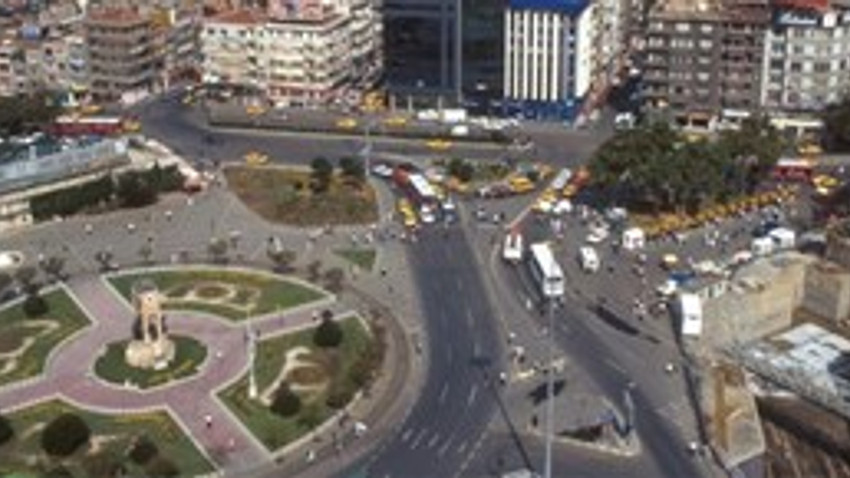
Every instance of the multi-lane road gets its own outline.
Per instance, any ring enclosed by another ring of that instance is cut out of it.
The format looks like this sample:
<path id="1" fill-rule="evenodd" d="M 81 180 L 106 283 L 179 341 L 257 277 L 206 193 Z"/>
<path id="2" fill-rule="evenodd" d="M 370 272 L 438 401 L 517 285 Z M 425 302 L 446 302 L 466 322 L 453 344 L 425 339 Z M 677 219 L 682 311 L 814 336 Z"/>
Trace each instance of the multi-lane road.
<path id="1" fill-rule="evenodd" d="M 478 441 L 496 410 L 495 396 L 499 374 L 503 369 L 500 359 L 500 344 L 487 293 L 484 289 L 473 253 L 462 229 L 456 228 L 426 230 L 409 251 L 420 296 L 429 340 L 428 354 L 429 366 L 421 397 L 394 437 L 389 437 L 386 447 L 360 465 L 360 472 L 369 477 L 426 478 L 458 476 L 478 448 Z"/>
<path id="2" fill-rule="evenodd" d="M 489 476 L 495 457 L 522 465 L 528 456 L 537 457 L 541 450 L 539 440 L 526 440 L 518 444 L 514 437 L 484 434 L 498 410 L 497 394 L 501 391 L 494 384 L 503 369 L 501 343 L 493 308 L 509 296 L 490 303 L 473 248 L 485 247 L 471 238 L 464 228 L 456 226 L 448 230 L 434 228 L 425 231 L 408 250 L 419 290 L 428 339 L 428 372 L 421 396 L 398 430 L 382 447 L 356 464 L 345 476 L 422 478 L 464 476 Z M 630 381 L 638 384 L 632 391 L 637 413 L 636 424 L 644 450 L 638 457 L 626 459 L 606 458 L 577 450 L 559 450 L 555 458 L 559 477 L 607 476 L 696 477 L 705 473 L 686 451 L 681 431 L 666 417 L 682 411 L 663 408 L 671 403 L 687 409 L 681 401 L 671 402 L 668 391 L 680 389 L 664 381 L 681 380 L 660 374 L 663 351 L 639 338 L 621 336 L 603 324 L 579 302 L 571 302 L 559 312 L 556 342 L 568 357 L 592 379 L 598 389 L 612 402 L 619 402 Z M 199 111 L 182 105 L 174 94 L 137 108 L 147 135 L 156 138 L 189 158 L 237 162 L 248 150 L 266 151 L 276 162 L 305 163 L 320 155 L 331 158 L 354 154 L 364 146 L 362 139 L 304 134 L 210 129 L 205 125 Z M 535 143 L 530 154 L 556 165 L 573 164 L 585 160 L 601 138 L 593 133 L 564 131 L 558 127 L 541 127 L 528 130 Z M 434 156 L 423 142 L 375 139 L 374 155 L 386 154 L 413 157 Z M 497 158 L 512 152 L 492 145 L 456 145 L 450 154 L 471 158 Z"/>

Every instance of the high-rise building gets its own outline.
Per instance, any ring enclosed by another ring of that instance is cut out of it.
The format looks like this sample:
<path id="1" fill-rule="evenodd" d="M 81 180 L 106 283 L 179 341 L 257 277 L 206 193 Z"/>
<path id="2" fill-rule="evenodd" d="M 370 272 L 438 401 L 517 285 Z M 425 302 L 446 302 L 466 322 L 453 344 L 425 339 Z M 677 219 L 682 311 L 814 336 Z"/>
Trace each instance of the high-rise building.
<path id="1" fill-rule="evenodd" d="M 277 0 L 270 3 L 267 9 L 243 9 L 226 12 L 206 20 L 202 37 L 205 80 L 255 85 L 265 90 L 274 102 L 285 105 L 324 105 L 349 99 L 356 101 L 361 93 L 372 88 L 380 77 L 383 63 L 381 22 L 375 3 L 371 0 L 340 0 L 334 3 L 325 3 L 318 0 L 299 1 Z"/>
<path id="2" fill-rule="evenodd" d="M 647 19 L 648 29 L 645 48 L 644 95 L 649 109 L 668 116 L 684 126 L 708 127 L 726 111 L 731 113 L 757 110 L 760 106 L 765 33 L 770 23 L 770 8 L 767 0 L 659 0 L 650 11 Z"/>
<path id="3" fill-rule="evenodd" d="M 576 121 L 584 110 L 588 109 L 616 78 L 626 51 L 622 25 L 623 13 L 621 0 L 511 0 L 505 15 L 504 104 L 507 114 L 530 118 L 553 119 L 569 122 Z"/>
<path id="4" fill-rule="evenodd" d="M 803 111 L 818 110 L 830 103 L 838 101 L 850 88 L 850 4 L 831 3 L 827 0 L 776 0 L 774 6 L 772 28 L 767 29 L 765 44 L 767 53 L 763 65 L 763 86 L 761 100 L 764 108 L 769 111 Z"/>

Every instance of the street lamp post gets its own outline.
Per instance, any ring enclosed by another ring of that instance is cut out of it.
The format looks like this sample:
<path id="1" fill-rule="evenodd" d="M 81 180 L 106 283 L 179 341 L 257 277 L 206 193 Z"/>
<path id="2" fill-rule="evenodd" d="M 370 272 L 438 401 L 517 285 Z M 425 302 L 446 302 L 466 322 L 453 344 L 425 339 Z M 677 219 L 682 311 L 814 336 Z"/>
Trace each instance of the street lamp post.
<path id="1" fill-rule="evenodd" d="M 547 348 L 548 364 L 546 368 L 547 372 L 547 388 L 546 431 L 544 474 L 544 478 L 552 478 L 552 448 L 553 430 L 554 394 L 553 347 L 552 342 L 554 338 L 554 299 L 550 298 L 547 305 L 548 323 L 548 339 Z"/>
<path id="2" fill-rule="evenodd" d="M 257 398 L 257 388 L 255 370 L 255 362 L 256 346 L 254 332 L 246 313 L 247 326 L 249 353 L 249 396 L 252 400 Z"/>

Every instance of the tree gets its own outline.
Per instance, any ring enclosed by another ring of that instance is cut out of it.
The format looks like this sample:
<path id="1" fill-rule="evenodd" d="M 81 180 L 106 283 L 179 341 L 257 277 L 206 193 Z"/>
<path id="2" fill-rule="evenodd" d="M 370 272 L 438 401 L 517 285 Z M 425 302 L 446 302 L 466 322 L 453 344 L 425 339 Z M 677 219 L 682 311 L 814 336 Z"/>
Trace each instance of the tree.
<path id="1" fill-rule="evenodd" d="M 22 305 L 23 310 L 25 315 L 30 318 L 35 318 L 44 316 L 49 310 L 49 305 L 45 299 L 36 291 L 33 293 L 28 293 Z"/>
<path id="2" fill-rule="evenodd" d="M 474 166 L 468 161 L 458 158 L 452 158 L 449 162 L 447 169 L 449 175 L 454 177 L 460 181 L 464 182 L 468 182 L 474 177 Z"/>
<path id="3" fill-rule="evenodd" d="M 273 400 L 270 409 L 275 413 L 282 417 L 291 417 L 297 414 L 301 408 L 301 400 L 299 396 L 293 392 L 287 382 L 282 382 L 275 392 Z"/>
<path id="4" fill-rule="evenodd" d="M 841 152 L 850 151 L 850 94 L 843 97 L 841 101 L 830 105 L 824 110 L 822 118 L 824 122 L 824 133 L 826 141 L 826 146 L 831 150 Z"/>
<path id="5" fill-rule="evenodd" d="M 99 264 L 101 271 L 109 271 L 112 267 L 114 255 L 109 249 L 96 252 L 95 257 L 95 261 Z"/>
<path id="6" fill-rule="evenodd" d="M 135 440 L 128 454 L 133 463 L 142 466 L 148 463 L 160 453 L 155 443 L 146 436 L 141 436 Z"/>
<path id="7" fill-rule="evenodd" d="M 47 454 L 52 456 L 63 457 L 70 455 L 83 445 L 89 441 L 91 433 L 89 427 L 82 418 L 77 415 L 70 413 L 65 413 L 56 418 L 48 424 L 42 432 L 41 441 L 42 447 Z"/>
<path id="8" fill-rule="evenodd" d="M 139 249 L 138 253 L 143 263 L 148 264 L 151 262 L 151 258 L 153 254 L 153 247 L 150 241 L 146 241 Z"/>
<path id="9" fill-rule="evenodd" d="M 274 264 L 274 268 L 276 271 L 283 272 L 290 270 L 292 265 L 298 256 L 295 251 L 284 249 L 279 249 L 271 247 L 267 249 L 267 256 Z"/>
<path id="10" fill-rule="evenodd" d="M 37 274 L 37 268 L 30 266 L 24 266 L 17 269 L 14 273 L 15 280 L 23 291 L 28 294 L 30 294 L 38 290 L 38 287 L 35 278 Z"/>
<path id="11" fill-rule="evenodd" d="M 342 342 L 344 333 L 339 324 L 331 318 L 323 317 L 321 322 L 314 332 L 313 340 L 316 345 L 322 348 L 331 348 L 338 347 Z"/>
<path id="12" fill-rule="evenodd" d="M 342 290 L 345 276 L 344 272 L 340 267 L 336 267 L 330 269 L 325 272 L 324 277 L 326 286 L 331 292 L 338 293 Z"/>
<path id="13" fill-rule="evenodd" d="M 340 159 L 339 163 L 339 167 L 343 175 L 356 181 L 360 182 L 364 180 L 366 173 L 363 161 L 355 157 L 345 156 Z"/>
<path id="14" fill-rule="evenodd" d="M 158 478 L 172 478 L 180 475 L 180 469 L 175 463 L 163 456 L 160 455 L 155 458 L 146 466 L 147 475 Z"/>
<path id="15" fill-rule="evenodd" d="M 0 414 L 0 446 L 10 441 L 14 436 L 14 429 L 10 421 L 4 416 Z"/>
<path id="16" fill-rule="evenodd" d="M 223 263 L 227 261 L 228 246 L 228 242 L 220 238 L 213 237 L 210 241 L 207 247 L 207 251 L 211 261 L 214 263 Z"/>
<path id="17" fill-rule="evenodd" d="M 122 206 L 133 208 L 143 207 L 154 203 L 157 198 L 157 191 L 155 185 L 141 173 L 136 171 L 132 171 L 122 174 L 118 179 L 116 193 L 119 200 Z"/>
<path id="18" fill-rule="evenodd" d="M 333 164 L 324 157 L 318 157 L 312 160 L 311 164 L 313 184 L 314 190 L 318 193 L 325 192 L 329 187 L 331 179 L 333 175 Z"/>
<path id="19" fill-rule="evenodd" d="M 63 272 L 66 264 L 65 258 L 60 256 L 50 256 L 39 263 L 42 270 L 47 276 L 55 278 L 57 280 L 64 280 L 65 277 Z"/>

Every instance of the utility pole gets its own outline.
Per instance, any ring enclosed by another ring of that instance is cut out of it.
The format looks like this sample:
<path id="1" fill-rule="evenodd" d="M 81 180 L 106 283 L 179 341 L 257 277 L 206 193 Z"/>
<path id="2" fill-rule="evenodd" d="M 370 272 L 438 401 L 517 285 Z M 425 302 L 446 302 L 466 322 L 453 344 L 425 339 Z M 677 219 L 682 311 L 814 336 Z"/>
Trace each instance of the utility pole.
<path id="1" fill-rule="evenodd" d="M 547 398 L 546 421 L 546 440 L 545 451 L 544 478 L 552 478 L 552 450 L 553 428 L 554 400 L 554 376 L 553 363 L 554 359 L 553 354 L 554 324 L 554 299 L 550 297 L 548 300 L 548 338 L 547 348 L 548 364 L 546 368 L 547 372 Z"/>
<path id="2" fill-rule="evenodd" d="M 455 57 L 456 69 L 455 74 L 457 107 L 462 107 L 463 93 L 462 87 L 463 79 L 462 69 L 463 37 L 463 0 L 456 0 L 455 45 Z"/>

